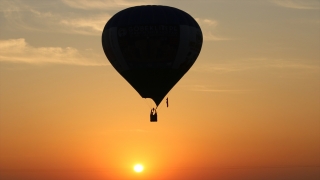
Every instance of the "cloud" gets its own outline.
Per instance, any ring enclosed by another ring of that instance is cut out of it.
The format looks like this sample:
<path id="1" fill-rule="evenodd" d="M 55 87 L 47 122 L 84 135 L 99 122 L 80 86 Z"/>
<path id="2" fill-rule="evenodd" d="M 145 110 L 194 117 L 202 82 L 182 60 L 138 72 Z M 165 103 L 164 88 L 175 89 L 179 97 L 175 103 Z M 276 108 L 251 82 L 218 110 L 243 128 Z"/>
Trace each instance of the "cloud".
<path id="1" fill-rule="evenodd" d="M 224 73 L 237 72 L 250 70 L 266 68 L 283 69 L 299 70 L 303 70 L 307 71 L 311 73 L 314 72 L 318 72 L 319 74 L 320 66 L 317 64 L 313 64 L 301 63 L 304 61 L 298 60 L 288 60 L 278 59 L 258 58 L 248 58 L 250 59 L 246 59 L 234 61 L 229 61 L 225 63 L 204 63 L 196 66 L 191 69 L 193 71 L 203 72 L 220 73 Z"/>
<path id="2" fill-rule="evenodd" d="M 154 4 L 154 1 L 152 0 L 141 0 L 137 1 L 125 0 L 62 0 L 62 2 L 69 6 L 73 8 L 82 9 L 111 9 L 128 7 L 142 5 L 147 5 Z"/>
<path id="3" fill-rule="evenodd" d="M 288 8 L 297 9 L 320 9 L 320 1 L 318 0 L 272 0 L 273 3 L 279 6 Z"/>
<path id="4" fill-rule="evenodd" d="M 150 133 L 152 132 L 144 129 L 111 129 L 113 130 L 109 130 L 101 132 L 101 134 L 110 133 L 121 133 L 125 132 L 134 133 Z"/>
<path id="5" fill-rule="evenodd" d="M 90 50 L 86 50 L 82 52 L 72 47 L 68 47 L 64 48 L 60 47 L 35 47 L 31 46 L 22 38 L 18 39 L 0 40 L 0 61 L 5 62 L 21 63 L 40 64 L 54 63 L 57 64 L 65 64 L 87 66 L 105 66 L 109 64 L 105 57 L 101 57 Z"/>
<path id="6" fill-rule="evenodd" d="M 45 11 L 42 9 L 38 10 L 32 7 L 30 7 L 22 3 L 15 2 L 10 2 L 4 1 L 7 8 L 2 10 L 10 28 L 18 28 L 26 30 L 34 31 L 49 32 L 55 32 L 72 34 L 76 34 L 91 35 L 100 36 L 104 27 L 106 23 L 112 16 L 107 13 L 103 12 L 97 13 L 90 13 L 85 15 L 72 12 L 57 12 Z"/>
<path id="7" fill-rule="evenodd" d="M 229 38 L 221 37 L 216 35 L 215 36 L 213 32 L 218 25 L 218 21 L 209 19 L 195 18 L 196 22 L 197 21 L 201 28 L 203 35 L 205 41 L 217 41 L 230 40 Z"/>
<path id="8" fill-rule="evenodd" d="M 90 17 L 80 18 L 71 18 L 61 19 L 59 22 L 60 25 L 64 26 L 66 31 L 73 33 L 89 35 L 94 35 L 101 36 L 101 34 L 106 23 L 111 17 L 109 14 L 97 14 L 99 15 L 94 15 Z"/>
<path id="9" fill-rule="evenodd" d="M 254 90 L 246 89 L 226 89 L 214 88 L 213 86 L 207 85 L 201 85 L 197 84 L 199 85 L 188 85 L 183 87 L 186 88 L 191 91 L 203 92 L 207 92 L 222 93 L 244 93 L 253 91 Z"/>
<path id="10" fill-rule="evenodd" d="M 131 6 L 145 4 L 151 4 L 155 1 L 138 1 L 110 0 L 100 1 L 102 0 L 62 0 L 64 6 L 67 5 L 73 8 L 78 8 L 79 10 L 70 9 L 70 11 L 59 11 L 58 6 L 53 4 L 51 9 L 35 8 L 36 7 L 24 4 L 24 1 L 3 1 L 0 5 L 6 6 L 2 10 L 11 28 L 17 29 L 18 28 L 31 31 L 35 31 L 61 33 L 76 34 L 100 36 L 106 23 L 112 17 L 109 13 L 99 10 L 92 11 L 92 9 L 108 9 L 118 7 L 124 8 L 126 6 Z M 229 38 L 221 37 L 215 32 L 218 26 L 218 21 L 206 18 L 196 18 L 197 23 L 201 26 L 205 41 L 215 41 L 230 40 Z"/>

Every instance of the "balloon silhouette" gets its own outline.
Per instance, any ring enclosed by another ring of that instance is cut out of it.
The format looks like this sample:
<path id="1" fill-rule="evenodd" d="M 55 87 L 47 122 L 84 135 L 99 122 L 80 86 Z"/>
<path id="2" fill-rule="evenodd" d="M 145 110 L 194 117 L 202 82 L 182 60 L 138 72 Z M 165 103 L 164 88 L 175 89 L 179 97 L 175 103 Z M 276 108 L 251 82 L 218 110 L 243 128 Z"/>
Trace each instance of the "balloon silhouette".
<path id="1" fill-rule="evenodd" d="M 200 52 L 202 46 L 203 38 L 201 30 L 198 24 L 190 15 L 183 11 L 176 8 L 165 6 L 148 5 L 146 6 L 138 6 L 125 9 L 117 13 L 106 23 L 102 35 L 102 44 L 104 52 L 112 65 L 130 84 L 143 98 L 151 98 L 158 106 L 165 96 L 190 68 L 196 60 Z"/>

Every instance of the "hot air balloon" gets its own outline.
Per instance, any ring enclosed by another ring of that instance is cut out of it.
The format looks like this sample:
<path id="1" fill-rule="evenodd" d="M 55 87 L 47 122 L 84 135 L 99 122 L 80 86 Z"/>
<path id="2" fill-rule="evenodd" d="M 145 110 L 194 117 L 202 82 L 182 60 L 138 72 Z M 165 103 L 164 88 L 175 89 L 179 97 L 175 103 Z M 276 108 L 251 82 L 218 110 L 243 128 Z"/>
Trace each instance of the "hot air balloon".
<path id="1" fill-rule="evenodd" d="M 197 22 L 187 13 L 176 8 L 165 6 L 153 5 L 131 7 L 123 10 L 115 14 L 105 25 L 102 35 L 102 43 L 103 49 L 108 59 L 112 65 L 131 86 L 144 98 L 151 98 L 155 103 L 158 106 L 166 95 L 191 67 L 193 65 L 199 54 L 202 46 L 203 38 L 201 30 Z"/>

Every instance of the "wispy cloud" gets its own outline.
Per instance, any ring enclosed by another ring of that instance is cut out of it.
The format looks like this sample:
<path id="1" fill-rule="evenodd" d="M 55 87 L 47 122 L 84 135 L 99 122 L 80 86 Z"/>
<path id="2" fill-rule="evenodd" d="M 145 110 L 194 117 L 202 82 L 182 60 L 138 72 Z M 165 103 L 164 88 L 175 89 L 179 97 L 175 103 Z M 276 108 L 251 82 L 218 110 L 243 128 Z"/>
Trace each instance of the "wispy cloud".
<path id="1" fill-rule="evenodd" d="M 137 1 L 125 0 L 62 0 L 62 2 L 73 8 L 84 9 L 108 9 L 121 8 L 133 6 L 144 5 L 150 4 L 154 4 L 156 2 L 153 0 L 141 0 Z"/>
<path id="2" fill-rule="evenodd" d="M 320 1 L 318 0 L 272 0 L 273 3 L 279 6 L 288 8 L 297 9 L 320 9 Z"/>
<path id="3" fill-rule="evenodd" d="M 212 86 L 208 85 L 202 85 L 196 84 L 198 85 L 189 85 L 184 87 L 191 91 L 204 92 L 222 93 L 245 93 L 253 91 L 254 90 L 248 89 L 228 89 L 216 88 Z"/>
<path id="4" fill-rule="evenodd" d="M 76 34 L 93 35 L 100 36 L 104 26 L 111 16 L 107 13 L 103 12 L 97 13 L 90 13 L 85 16 L 78 14 L 74 12 L 66 12 L 62 13 L 46 11 L 39 10 L 28 6 L 20 2 L 20 3 L 9 2 L 5 1 L 7 3 L 3 3 L 6 5 L 7 9 L 3 9 L 4 16 L 9 23 L 12 28 L 20 28 L 26 30 L 34 31 L 53 32 L 65 33 L 72 34 Z"/>
<path id="5" fill-rule="evenodd" d="M 70 47 L 63 48 L 61 47 L 34 47 L 29 45 L 25 40 L 26 39 L 21 38 L 21 39 L 0 40 L 0 61 L 8 62 L 19 63 L 43 64 L 48 63 L 65 64 L 87 66 L 105 66 L 109 64 L 105 58 L 98 55 L 94 53 L 89 49 L 82 52 L 74 48 Z"/>
<path id="6" fill-rule="evenodd" d="M 257 69 L 270 68 L 282 69 L 301 70 L 305 70 L 309 72 L 318 72 L 319 74 L 320 68 L 319 64 L 313 64 L 301 63 L 304 61 L 298 60 L 288 60 L 280 59 L 258 58 L 249 58 L 247 59 L 239 60 L 224 62 L 226 63 L 204 63 L 196 66 L 191 69 L 193 71 L 203 72 L 220 73 L 224 73 L 237 72 Z"/>
<path id="7" fill-rule="evenodd" d="M 9 1 L 3 0 L 0 4 L 3 8 L 1 10 L 4 14 L 4 16 L 10 24 L 11 28 L 20 28 L 26 30 L 35 31 L 76 34 L 100 36 L 103 29 L 106 23 L 111 17 L 111 15 L 105 11 L 113 8 L 123 8 L 131 6 L 146 4 L 152 4 L 156 1 L 139 1 L 117 0 L 60 0 L 65 4 L 62 4 L 71 10 L 69 12 L 63 11 L 58 11 L 57 7 L 46 10 L 25 4 L 24 1 Z M 195 18 L 201 27 L 204 36 L 204 40 L 209 41 L 218 41 L 229 40 L 231 39 L 218 35 L 217 30 L 219 25 L 218 21 L 206 18 Z M 76 10 L 69 8 L 77 8 Z M 92 11 L 97 8 L 98 10 Z M 104 11 L 100 10 L 99 9 L 103 9 Z"/>
<path id="8" fill-rule="evenodd" d="M 229 40 L 231 39 L 227 38 L 216 35 L 213 32 L 218 25 L 218 21 L 210 19 L 196 18 L 195 18 L 199 25 L 200 25 L 204 38 L 204 40 L 209 41 L 216 41 Z"/>
<path id="9" fill-rule="evenodd" d="M 67 31 L 74 33 L 90 35 L 96 35 L 100 36 L 106 23 L 110 18 L 111 16 L 108 14 L 97 14 L 99 15 L 94 15 L 90 17 L 78 18 L 69 18 L 61 19 L 59 22 L 59 24 L 65 27 Z"/>
<path id="10" fill-rule="evenodd" d="M 104 131 L 100 134 L 111 133 L 109 132 L 114 133 L 150 133 L 152 132 L 144 129 L 113 129 L 108 131 Z"/>
<path id="11" fill-rule="evenodd" d="M 43 22 L 42 30 L 46 30 L 48 31 L 53 30 L 56 32 L 71 33 L 90 35 L 101 35 L 101 33 L 106 23 L 110 18 L 111 17 L 108 13 L 95 14 L 79 17 L 73 14 L 68 14 L 63 16 L 49 12 L 43 12 L 37 11 L 33 9 L 29 9 L 33 16 L 34 21 L 41 22 Z"/>

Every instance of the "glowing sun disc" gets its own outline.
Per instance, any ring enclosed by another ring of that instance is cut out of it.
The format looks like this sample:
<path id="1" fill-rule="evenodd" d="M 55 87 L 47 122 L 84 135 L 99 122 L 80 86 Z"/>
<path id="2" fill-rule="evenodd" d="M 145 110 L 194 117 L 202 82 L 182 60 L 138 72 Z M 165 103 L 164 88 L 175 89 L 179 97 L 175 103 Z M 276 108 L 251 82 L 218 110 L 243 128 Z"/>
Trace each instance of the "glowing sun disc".
<path id="1" fill-rule="evenodd" d="M 141 164 L 136 164 L 134 167 L 134 171 L 138 173 L 142 172 L 144 168 L 143 167 Z"/>

